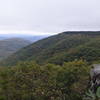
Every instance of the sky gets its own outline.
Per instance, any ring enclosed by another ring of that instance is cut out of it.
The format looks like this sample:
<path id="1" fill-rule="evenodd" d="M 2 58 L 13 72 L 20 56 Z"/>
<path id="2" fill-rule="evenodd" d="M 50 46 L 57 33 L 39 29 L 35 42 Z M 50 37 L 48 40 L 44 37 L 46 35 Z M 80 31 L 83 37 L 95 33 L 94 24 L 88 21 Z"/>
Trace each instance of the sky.
<path id="1" fill-rule="evenodd" d="M 18 34 L 26 34 L 41 35 L 50 34 L 54 34 L 65 31 L 86 31 L 88 30 L 93 31 L 99 31 L 100 29 L 100 0 L 0 0 L 0 34 Z"/>

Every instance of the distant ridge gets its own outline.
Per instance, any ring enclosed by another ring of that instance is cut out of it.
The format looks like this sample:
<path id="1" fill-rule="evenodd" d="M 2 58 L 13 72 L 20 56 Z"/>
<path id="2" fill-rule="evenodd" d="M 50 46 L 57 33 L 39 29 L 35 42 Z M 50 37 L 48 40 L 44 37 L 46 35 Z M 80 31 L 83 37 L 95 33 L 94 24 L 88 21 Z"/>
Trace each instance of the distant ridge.
<path id="1" fill-rule="evenodd" d="M 16 34 L 0 34 L 0 40 L 8 39 L 13 38 L 19 38 L 31 41 L 31 42 L 35 42 L 41 39 L 48 37 L 50 35 L 36 35 L 38 36 L 32 35 L 26 35 L 22 34 L 24 35 Z"/>
<path id="2" fill-rule="evenodd" d="M 0 60 L 5 58 L 16 52 L 18 50 L 30 44 L 31 44 L 31 42 L 27 40 L 20 38 L 10 38 L 8 39 L 0 40 Z"/>
<path id="3" fill-rule="evenodd" d="M 100 32 L 100 31 L 66 31 L 61 33 L 70 34 L 98 34 L 99 36 Z"/>

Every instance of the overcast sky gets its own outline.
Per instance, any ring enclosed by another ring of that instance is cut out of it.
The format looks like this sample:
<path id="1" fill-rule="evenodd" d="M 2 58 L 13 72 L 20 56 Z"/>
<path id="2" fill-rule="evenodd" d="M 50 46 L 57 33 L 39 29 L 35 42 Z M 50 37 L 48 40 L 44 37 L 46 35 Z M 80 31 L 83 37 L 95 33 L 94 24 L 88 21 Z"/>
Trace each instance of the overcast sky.
<path id="1" fill-rule="evenodd" d="M 78 30 L 100 30 L 100 0 L 0 0 L 0 33 L 20 33 L 40 34 L 51 34 L 58 33 L 63 31 Z"/>

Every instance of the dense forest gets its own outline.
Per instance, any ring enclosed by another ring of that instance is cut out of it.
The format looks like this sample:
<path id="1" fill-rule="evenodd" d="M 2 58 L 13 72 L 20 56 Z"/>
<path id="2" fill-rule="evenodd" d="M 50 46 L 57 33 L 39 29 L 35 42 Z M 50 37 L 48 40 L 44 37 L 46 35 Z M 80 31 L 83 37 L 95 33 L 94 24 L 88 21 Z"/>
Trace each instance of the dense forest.
<path id="1" fill-rule="evenodd" d="M 81 60 L 80 61 L 66 62 L 61 66 L 60 65 L 48 64 L 40 66 L 34 62 L 26 62 L 20 63 L 17 65 L 13 67 L 0 67 L 0 100 L 82 100 L 84 92 L 87 90 L 88 83 L 89 77 L 89 67 L 86 62 L 85 62 Z"/>
<path id="2" fill-rule="evenodd" d="M 63 33 L 40 40 L 32 44 L 27 46 L 5 59 L 0 62 L 0 100 L 99 100 L 99 96 L 100 92 L 97 92 L 97 95 L 93 94 L 89 89 L 90 75 L 90 70 L 93 63 L 99 63 L 100 61 L 100 32 L 63 32 Z"/>

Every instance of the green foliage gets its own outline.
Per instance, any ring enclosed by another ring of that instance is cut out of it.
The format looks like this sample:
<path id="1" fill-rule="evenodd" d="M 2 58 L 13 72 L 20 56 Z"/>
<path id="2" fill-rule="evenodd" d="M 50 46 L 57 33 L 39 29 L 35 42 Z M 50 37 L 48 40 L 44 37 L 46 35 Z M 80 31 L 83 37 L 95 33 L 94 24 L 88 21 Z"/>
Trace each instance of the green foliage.
<path id="1" fill-rule="evenodd" d="M 96 96 L 99 98 L 100 98 L 100 87 L 97 88 Z"/>
<path id="2" fill-rule="evenodd" d="M 86 91 L 86 97 L 87 95 L 86 99 L 87 98 L 86 100 L 88 99 L 91 100 L 95 100 L 96 99 L 96 95 L 89 89 L 87 93 Z"/>
<path id="3" fill-rule="evenodd" d="M 82 100 L 82 95 L 86 89 L 86 87 L 88 83 L 88 71 L 89 67 L 86 62 L 85 62 L 81 60 L 79 61 L 77 61 L 65 63 L 62 66 L 58 65 L 51 64 L 41 65 L 41 66 L 35 63 L 31 62 L 27 62 L 19 63 L 17 66 L 13 67 L 1 67 L 0 70 L 0 100 Z"/>
<path id="4" fill-rule="evenodd" d="M 86 92 L 86 97 L 82 100 L 99 100 L 100 98 L 100 87 L 98 87 L 96 91 L 96 93 L 92 92 L 89 88 L 88 92 Z"/>

